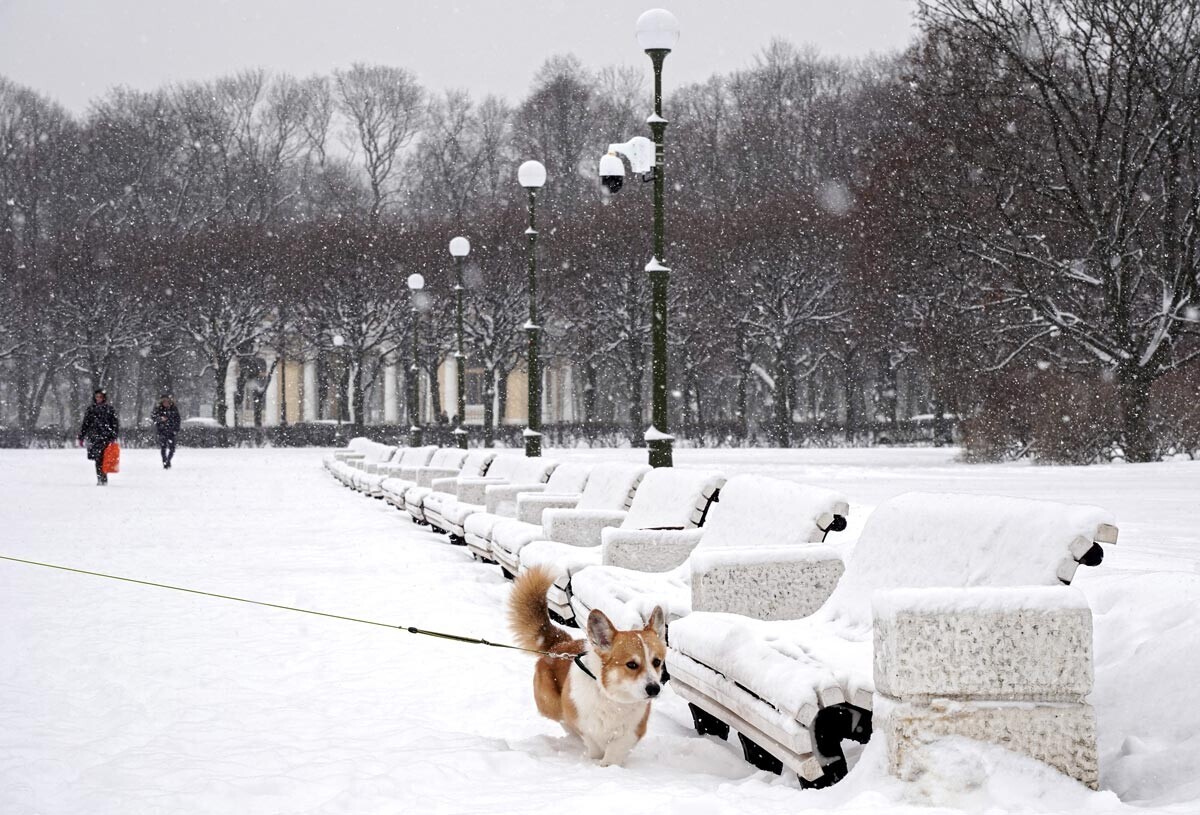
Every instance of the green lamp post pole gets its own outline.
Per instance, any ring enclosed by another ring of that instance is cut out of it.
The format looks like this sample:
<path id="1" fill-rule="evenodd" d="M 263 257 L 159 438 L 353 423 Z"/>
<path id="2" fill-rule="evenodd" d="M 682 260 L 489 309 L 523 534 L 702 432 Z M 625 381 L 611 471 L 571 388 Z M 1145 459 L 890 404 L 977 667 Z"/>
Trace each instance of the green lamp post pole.
<path id="1" fill-rule="evenodd" d="M 528 423 L 524 433 L 526 457 L 539 457 L 541 453 L 541 372 L 539 356 L 539 335 L 541 328 L 538 322 L 537 307 L 537 281 L 536 248 L 537 235 L 535 215 L 537 191 L 544 185 L 546 178 L 545 168 L 540 162 L 531 160 L 523 163 L 518 169 L 518 182 L 528 191 L 528 226 L 525 233 L 528 237 L 529 253 L 528 278 L 528 296 L 529 316 L 525 327 L 528 337 L 527 368 L 528 374 Z"/>
<path id="2" fill-rule="evenodd" d="M 679 28 L 676 18 L 664 9 L 653 9 L 642 14 L 637 21 L 637 40 L 651 60 L 654 73 L 654 111 L 647 121 L 651 129 L 655 148 L 654 195 L 654 256 L 646 267 L 651 279 L 652 301 L 652 427 L 645 433 L 649 451 L 649 464 L 654 467 L 671 467 L 673 462 L 673 438 L 669 433 L 669 414 L 667 396 L 668 362 L 667 349 L 667 295 L 670 270 L 665 261 L 665 216 L 664 212 L 665 146 L 665 133 L 668 122 L 662 115 L 662 70 L 665 59 L 678 40 Z"/>
<path id="3" fill-rule="evenodd" d="M 336 350 L 338 366 L 338 374 L 336 395 L 337 411 L 337 422 L 335 434 L 335 446 L 343 446 L 342 431 L 342 422 L 344 398 L 343 386 L 345 375 L 344 355 L 341 351 L 345 341 L 341 334 L 335 334 L 332 338 L 332 343 Z"/>
<path id="4" fill-rule="evenodd" d="M 417 300 L 420 292 L 424 286 L 424 277 L 415 273 L 408 276 L 407 283 L 409 289 L 412 312 L 412 362 L 409 379 L 409 399 L 410 435 L 409 446 L 418 447 L 422 446 L 423 435 L 419 413 L 420 389 L 419 385 L 420 367 L 420 351 L 419 328 L 420 317 Z"/>
<path id="5" fill-rule="evenodd" d="M 470 244 L 467 238 L 459 236 L 452 239 L 449 245 L 450 254 L 454 257 L 456 281 L 455 288 L 456 302 L 457 344 L 456 355 L 457 411 L 458 425 L 453 431 L 459 448 L 468 449 L 469 438 L 465 425 L 465 379 L 466 357 L 464 347 L 463 302 L 465 288 L 463 278 L 463 265 L 470 250 Z"/>

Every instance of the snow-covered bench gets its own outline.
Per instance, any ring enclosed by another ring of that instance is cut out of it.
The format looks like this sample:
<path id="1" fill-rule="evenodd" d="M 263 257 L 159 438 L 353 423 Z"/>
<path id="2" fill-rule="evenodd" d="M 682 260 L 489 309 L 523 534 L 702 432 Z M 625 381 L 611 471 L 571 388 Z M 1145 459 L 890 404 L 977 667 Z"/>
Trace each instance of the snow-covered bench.
<path id="1" fill-rule="evenodd" d="M 448 534 L 453 545 L 465 545 L 463 524 L 469 516 L 486 510 L 486 490 L 493 487 L 515 485 L 544 485 L 559 464 L 556 460 L 539 457 L 528 457 L 521 455 L 498 456 L 484 476 L 462 476 L 452 479 L 440 479 L 433 484 L 434 490 L 425 500 L 425 521 L 436 531 Z"/>
<path id="2" fill-rule="evenodd" d="M 656 605 L 666 613 L 668 622 L 714 605 L 765 619 L 794 618 L 810 615 L 824 602 L 843 571 L 837 552 L 822 545 L 829 531 L 843 531 L 849 507 L 843 495 L 831 490 L 757 475 L 738 475 L 727 480 L 701 529 L 648 531 L 606 528 L 602 533 L 602 565 L 586 567 L 572 575 L 571 600 L 575 620 L 586 619 L 593 609 L 601 609 L 619 628 L 641 627 Z M 815 586 L 807 593 L 790 584 L 792 575 L 781 565 L 794 555 L 807 564 L 815 550 L 818 545 L 828 567 L 805 573 Z M 727 586 L 747 599 L 741 606 L 729 609 Z M 788 583 L 785 591 L 775 589 L 779 583 Z"/>
<path id="3" fill-rule="evenodd" d="M 414 447 L 401 447 L 390 461 L 365 464 L 352 478 L 352 486 L 369 497 L 383 498 L 382 485 L 385 480 L 392 477 L 404 478 L 406 473 L 410 473 L 414 478 L 417 467 L 427 466 L 438 449 L 436 446 Z"/>
<path id="4" fill-rule="evenodd" d="M 462 537 L 473 558 L 488 563 L 495 563 L 491 553 L 490 538 L 495 526 L 503 521 L 515 521 L 520 501 L 529 496 L 560 498 L 569 496 L 577 501 L 587 483 L 593 466 L 585 464 L 559 464 L 544 483 L 490 485 L 485 488 L 484 510 L 469 514 L 462 522 Z"/>
<path id="5" fill-rule="evenodd" d="M 401 466 L 381 482 L 380 488 L 383 498 L 401 511 L 406 511 L 405 496 L 409 490 L 421 486 L 428 487 L 434 477 L 443 477 L 448 473 L 459 473 L 469 453 L 458 448 L 437 448 L 425 465 Z M 474 451 L 480 453 L 486 451 Z"/>
<path id="6" fill-rule="evenodd" d="M 649 465 L 618 462 L 598 464 L 592 469 L 586 484 L 578 495 L 526 494 L 517 497 L 516 519 L 498 521 L 491 525 L 479 516 L 472 516 L 465 526 L 468 545 L 489 553 L 499 564 L 506 577 L 513 578 L 521 569 L 520 553 L 525 546 L 536 540 L 555 540 L 551 532 L 543 527 L 544 513 L 557 509 L 606 512 L 628 510 L 641 480 L 650 469 Z M 561 522 L 557 528 L 563 532 L 573 531 L 574 527 Z"/>
<path id="7" fill-rule="evenodd" d="M 722 606 L 743 610 L 762 589 L 752 584 L 724 586 L 719 601 L 670 625 L 670 668 L 675 692 L 690 703 L 697 731 L 725 736 L 731 726 L 737 730 L 747 761 L 779 773 L 784 765 L 799 773 L 803 785 L 823 786 L 838 781 L 846 771 L 842 740 L 866 741 L 872 733 L 874 713 L 886 735 L 894 771 L 912 768 L 918 742 L 950 734 L 994 741 L 1054 765 L 1088 784 L 1096 784 L 1095 745 L 1091 708 L 1083 701 L 1091 683 L 1091 616 L 1068 584 L 1079 564 L 1097 565 L 1104 556 L 1100 543 L 1117 541 L 1110 515 L 1100 508 L 1003 497 L 908 493 L 884 502 L 870 516 L 836 586 L 818 612 L 797 620 L 765 621 L 723 611 Z M 814 575 L 829 567 L 832 555 L 816 552 L 778 564 L 791 582 L 772 584 L 773 591 L 811 593 Z M 880 594 L 873 613 L 872 595 L 896 588 L 904 591 Z"/>
<path id="8" fill-rule="evenodd" d="M 550 612 L 563 623 L 572 624 L 574 619 L 571 603 L 571 578 L 577 571 L 601 563 L 602 533 L 610 527 L 628 530 L 694 529 L 703 525 L 711 504 L 716 499 L 725 479 L 721 472 L 672 468 L 658 468 L 646 473 L 640 483 L 628 510 L 547 509 L 543 514 L 543 527 L 549 539 L 533 541 L 520 550 L 521 570 L 542 566 L 556 576 L 548 594 Z"/>
<path id="9" fill-rule="evenodd" d="M 427 525 L 424 502 L 428 496 L 450 481 L 461 477 L 468 478 L 485 476 L 500 458 L 494 450 L 479 448 L 468 451 L 456 450 L 459 456 L 451 466 L 439 465 L 435 460 L 430 466 L 418 469 L 416 484 L 404 493 L 403 506 L 414 522 L 420 525 Z"/>
<path id="10" fill-rule="evenodd" d="M 348 443 L 346 447 L 332 451 L 323 457 L 323 466 L 332 473 L 334 464 L 337 462 L 351 459 L 365 454 L 370 439 L 363 437 L 354 437 Z"/>
<path id="11" fill-rule="evenodd" d="M 381 466 L 389 464 L 401 456 L 406 448 L 402 445 L 377 447 L 373 442 L 365 455 L 347 460 L 344 468 L 340 468 L 345 485 L 352 489 L 359 490 L 359 483 L 362 476 L 368 472 L 375 472 Z"/>
<path id="12" fill-rule="evenodd" d="M 398 448 L 394 445 L 389 445 L 373 441 L 368 439 L 364 439 L 355 453 L 346 455 L 332 464 L 331 471 L 336 478 L 345 486 L 352 487 L 354 477 L 368 465 L 381 463 L 391 460 L 396 453 Z"/>

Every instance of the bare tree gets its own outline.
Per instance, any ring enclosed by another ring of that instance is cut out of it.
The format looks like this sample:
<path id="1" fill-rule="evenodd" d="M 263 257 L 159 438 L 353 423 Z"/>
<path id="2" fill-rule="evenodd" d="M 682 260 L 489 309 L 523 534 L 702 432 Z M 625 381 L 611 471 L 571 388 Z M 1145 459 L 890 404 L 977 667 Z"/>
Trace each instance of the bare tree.
<path id="1" fill-rule="evenodd" d="M 971 111 L 973 126 L 945 128 L 963 160 L 976 168 L 973 206 L 950 224 L 966 252 L 997 275 L 993 295 L 1017 308 L 1024 333 L 1012 337 L 1010 359 L 1037 343 L 1058 342 L 1114 377 L 1121 409 L 1124 451 L 1129 460 L 1146 461 L 1156 454 L 1146 413 L 1152 382 L 1200 356 L 1200 348 L 1185 349 L 1182 339 L 1196 328 L 1187 311 L 1197 302 L 1200 228 L 1200 52 L 1195 47 L 1200 7 L 1188 0 L 941 0 L 922 4 L 919 15 L 930 36 L 921 67 L 921 85 L 928 99 Z"/>
<path id="2" fill-rule="evenodd" d="M 356 63 L 350 69 L 335 71 L 334 79 L 338 109 L 347 122 L 346 143 L 352 149 L 361 150 L 363 164 L 371 194 L 370 219 L 375 223 L 396 192 L 390 182 L 402 150 L 408 146 L 417 133 L 422 120 L 424 92 L 412 74 L 405 69 Z"/>
<path id="3" fill-rule="evenodd" d="M 512 162 L 507 124 L 509 113 L 507 105 L 500 99 L 489 97 L 477 107 L 465 91 L 452 90 L 430 101 L 422 137 L 412 159 L 413 195 L 418 213 L 447 221 L 455 228 L 467 227 L 470 216 L 488 217 L 488 207 L 496 203 L 501 166 L 511 170 Z"/>

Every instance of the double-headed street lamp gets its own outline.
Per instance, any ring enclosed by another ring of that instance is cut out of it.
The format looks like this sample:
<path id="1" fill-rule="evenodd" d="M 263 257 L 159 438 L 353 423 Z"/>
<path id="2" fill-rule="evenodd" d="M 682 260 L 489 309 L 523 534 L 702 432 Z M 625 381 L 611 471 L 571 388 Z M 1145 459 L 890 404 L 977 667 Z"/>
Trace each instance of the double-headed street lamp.
<path id="1" fill-rule="evenodd" d="M 420 422 L 419 409 L 420 390 L 419 386 L 420 364 L 419 337 L 419 315 L 418 300 L 419 294 L 424 287 L 424 279 L 421 274 L 415 273 L 408 276 L 407 285 L 410 291 L 410 301 L 412 312 L 412 361 L 408 385 L 408 409 L 410 420 L 410 447 L 418 447 L 422 445 L 422 430 Z"/>
<path id="2" fill-rule="evenodd" d="M 535 213 L 537 192 L 546 182 L 546 171 L 544 166 L 536 160 L 523 162 L 518 169 L 518 182 L 528 191 L 528 226 L 525 233 L 529 240 L 528 293 L 529 317 L 524 327 L 528 336 L 527 368 L 528 372 L 528 422 L 524 434 L 526 457 L 541 456 L 541 373 L 538 355 L 538 339 L 540 328 L 537 315 L 536 228 Z"/>
<path id="3" fill-rule="evenodd" d="M 670 467 L 673 461 L 673 437 L 668 433 L 669 420 L 667 396 L 667 289 L 670 271 L 665 262 L 664 180 L 665 176 L 665 132 L 668 122 L 662 115 L 662 69 L 666 57 L 674 47 L 679 37 L 679 25 L 674 15 L 663 9 L 651 9 L 638 18 L 636 29 L 638 43 L 651 59 L 654 73 L 654 112 L 647 120 L 653 136 L 653 143 L 643 137 L 636 137 L 624 143 L 610 145 L 609 153 L 602 157 L 599 168 L 601 179 L 610 192 L 617 192 L 622 186 L 625 168 L 617 155 L 623 155 L 629 160 L 633 171 L 654 184 L 653 256 L 645 268 L 651 279 L 652 359 L 652 426 L 644 433 L 649 449 L 649 464 L 654 467 Z"/>
<path id="4" fill-rule="evenodd" d="M 465 377 L 466 357 L 464 349 L 463 308 L 464 287 L 463 276 L 463 264 L 470 251 L 470 244 L 467 238 L 459 236 L 450 240 L 449 251 L 455 262 L 456 321 L 457 325 L 456 375 L 457 383 L 457 411 L 458 425 L 453 431 L 459 448 L 464 449 L 468 447 L 468 432 L 465 427 Z"/>

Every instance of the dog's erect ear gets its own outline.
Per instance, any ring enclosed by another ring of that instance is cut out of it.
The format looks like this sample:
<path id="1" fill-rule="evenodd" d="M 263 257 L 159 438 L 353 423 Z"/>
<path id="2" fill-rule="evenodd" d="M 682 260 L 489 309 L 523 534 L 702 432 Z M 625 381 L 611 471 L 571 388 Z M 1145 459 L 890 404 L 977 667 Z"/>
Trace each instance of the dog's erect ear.
<path id="1" fill-rule="evenodd" d="M 661 606 L 656 606 L 653 610 L 645 627 L 646 630 L 650 630 L 661 639 L 664 637 L 665 627 L 665 615 Z"/>
<path id="2" fill-rule="evenodd" d="M 614 641 L 616 630 L 609 618 L 601 611 L 597 609 L 590 612 L 587 622 L 587 631 L 588 639 L 597 650 L 606 651 L 611 649 Z"/>

